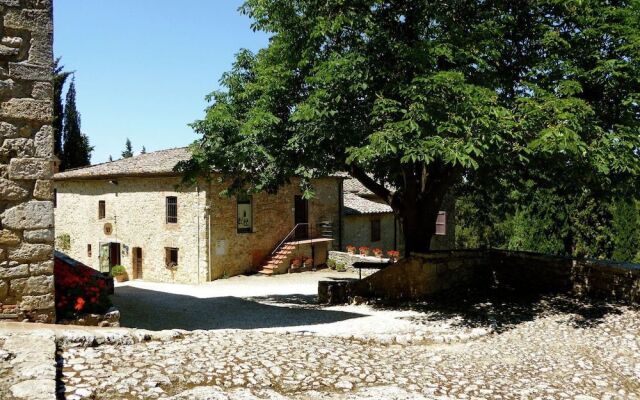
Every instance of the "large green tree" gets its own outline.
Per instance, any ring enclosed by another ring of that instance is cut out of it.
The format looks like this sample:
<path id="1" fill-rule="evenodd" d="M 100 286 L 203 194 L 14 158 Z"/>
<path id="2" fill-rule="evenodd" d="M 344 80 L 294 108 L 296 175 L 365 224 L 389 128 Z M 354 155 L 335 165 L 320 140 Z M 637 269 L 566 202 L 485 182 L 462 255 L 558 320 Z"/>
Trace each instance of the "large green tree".
<path id="1" fill-rule="evenodd" d="M 81 132 L 81 117 L 76 105 L 76 93 L 75 82 L 73 79 L 68 88 L 64 110 L 63 145 L 61 157 L 61 170 L 83 167 L 91 164 L 91 154 L 94 148 L 90 145 L 88 137 Z"/>
<path id="2" fill-rule="evenodd" d="M 310 178 L 345 170 L 392 206 L 402 222 L 407 252 L 428 250 L 440 204 L 447 190 L 460 183 L 480 192 L 529 185 L 552 188 L 562 193 L 579 192 L 585 185 L 604 192 L 633 181 L 639 170 L 640 104 L 640 2 L 636 0 L 611 2 L 590 0 L 504 1 L 463 0 L 451 2 L 403 0 L 248 0 L 241 10 L 254 20 L 254 28 L 271 33 L 270 45 L 256 54 L 241 50 L 231 71 L 222 76 L 223 90 L 210 94 L 211 104 L 204 119 L 192 125 L 203 137 L 195 146 L 192 160 L 179 166 L 189 178 L 216 169 L 226 177 L 230 190 L 275 191 L 293 176 L 301 177 L 307 196 L 313 195 Z"/>

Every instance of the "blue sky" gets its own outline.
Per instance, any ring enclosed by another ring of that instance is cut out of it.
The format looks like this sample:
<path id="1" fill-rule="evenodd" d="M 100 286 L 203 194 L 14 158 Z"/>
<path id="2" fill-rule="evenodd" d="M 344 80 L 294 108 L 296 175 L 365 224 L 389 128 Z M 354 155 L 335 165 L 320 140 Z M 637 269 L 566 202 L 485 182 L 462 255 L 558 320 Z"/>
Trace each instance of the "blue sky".
<path id="1" fill-rule="evenodd" d="M 218 82 L 221 75 L 230 68 L 235 54 L 243 47 L 255 51 L 267 45 L 268 38 L 263 32 L 254 33 L 250 28 L 251 20 L 237 12 L 242 0 L 184 0 L 180 2 L 165 0 L 57 0 L 55 4 L 55 52 L 67 69 L 75 71 L 78 107 L 82 117 L 82 129 L 95 147 L 92 163 L 106 162 L 110 154 L 115 159 L 120 158 L 127 137 L 131 139 L 136 154 L 144 146 L 150 151 L 190 144 L 198 136 L 186 125 L 203 116 L 206 105 L 204 96 L 219 87 Z"/>

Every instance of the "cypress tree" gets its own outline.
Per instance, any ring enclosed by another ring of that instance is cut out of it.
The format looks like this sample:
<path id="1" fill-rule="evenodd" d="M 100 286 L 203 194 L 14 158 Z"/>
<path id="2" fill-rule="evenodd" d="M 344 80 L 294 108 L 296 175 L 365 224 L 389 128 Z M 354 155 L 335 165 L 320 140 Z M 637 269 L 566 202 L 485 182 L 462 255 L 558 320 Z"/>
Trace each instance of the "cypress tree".
<path id="1" fill-rule="evenodd" d="M 614 204 L 613 211 L 613 221 L 612 221 L 614 236 L 614 246 L 613 259 L 617 261 L 629 262 L 634 260 L 638 252 L 638 247 L 640 244 L 639 232 L 640 226 L 638 215 L 638 211 L 636 207 L 635 202 L 624 199 L 620 199 Z"/>
<path id="2" fill-rule="evenodd" d="M 63 130 L 64 108 L 62 98 L 64 86 L 69 76 L 73 74 L 70 72 L 64 71 L 64 66 L 60 65 L 60 58 L 55 60 L 53 70 L 53 81 L 54 101 L 53 105 L 54 117 L 53 123 L 54 139 L 54 153 L 58 158 L 62 159 L 63 142 L 62 138 Z"/>
<path id="3" fill-rule="evenodd" d="M 76 95 L 75 82 L 73 79 L 67 92 L 66 103 L 64 109 L 64 124 L 62 137 L 63 143 L 63 148 L 61 160 L 61 170 L 82 167 L 90 164 L 91 154 L 94 148 L 90 146 L 88 137 L 81 132 L 81 118 L 76 106 Z"/>
<path id="4" fill-rule="evenodd" d="M 128 137 L 125 144 L 125 149 L 121 154 L 123 158 L 128 158 L 133 157 L 132 145 L 130 140 Z"/>
<path id="5" fill-rule="evenodd" d="M 141 154 L 146 154 L 147 151 L 146 150 L 145 146 L 143 146 L 141 152 Z"/>

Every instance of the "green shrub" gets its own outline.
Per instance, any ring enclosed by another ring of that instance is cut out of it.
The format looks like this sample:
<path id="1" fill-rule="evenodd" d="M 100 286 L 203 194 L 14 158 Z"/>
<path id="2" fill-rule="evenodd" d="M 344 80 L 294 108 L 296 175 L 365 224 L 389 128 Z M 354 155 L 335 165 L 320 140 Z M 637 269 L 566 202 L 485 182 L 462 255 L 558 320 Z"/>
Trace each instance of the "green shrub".
<path id="1" fill-rule="evenodd" d="M 114 276 L 125 275 L 126 273 L 126 269 L 124 266 L 120 265 L 115 265 L 117 266 L 112 267 L 111 271 L 111 275 Z"/>
<path id="2" fill-rule="evenodd" d="M 336 264 L 336 271 L 341 272 L 347 271 L 346 270 L 346 264 L 341 262 Z"/>
<path id="3" fill-rule="evenodd" d="M 329 259 L 327 262 L 327 267 L 332 270 L 335 270 L 337 265 L 336 261 L 332 259 Z"/>

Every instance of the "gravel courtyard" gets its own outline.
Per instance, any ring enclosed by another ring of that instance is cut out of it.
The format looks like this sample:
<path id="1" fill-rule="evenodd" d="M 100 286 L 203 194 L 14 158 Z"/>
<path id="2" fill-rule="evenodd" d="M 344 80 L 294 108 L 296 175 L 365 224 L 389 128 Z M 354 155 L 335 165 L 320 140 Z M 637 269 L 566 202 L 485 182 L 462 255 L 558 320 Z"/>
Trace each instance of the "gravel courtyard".
<path id="1" fill-rule="evenodd" d="M 55 327 L 49 334 L 39 331 L 37 340 L 48 343 L 32 350 L 34 354 L 57 343 L 57 390 L 59 399 L 226 399 L 232 400 L 279 399 L 386 399 L 395 400 L 428 399 L 640 399 L 640 309 L 618 305 L 579 301 L 562 296 L 514 297 L 512 293 L 481 293 L 392 308 L 373 305 L 355 305 L 325 308 L 315 304 L 314 292 L 319 279 L 331 278 L 330 271 L 273 278 L 240 277 L 199 286 L 162 285 L 138 282 L 117 287 L 114 300 L 124 312 L 123 324 L 129 328 L 109 329 Z M 32 343 L 16 332 L 3 335 L 0 329 L 0 393 L 27 393 L 34 399 L 29 381 L 21 383 L 14 371 L 24 371 L 34 377 L 46 367 L 19 356 L 18 343 Z M 21 335 L 29 334 L 30 326 L 21 325 Z"/>

